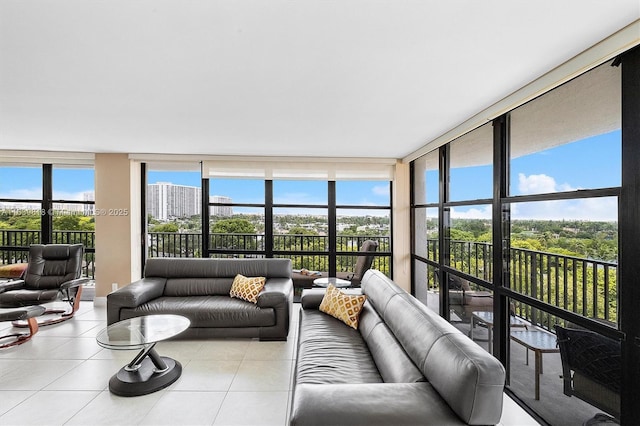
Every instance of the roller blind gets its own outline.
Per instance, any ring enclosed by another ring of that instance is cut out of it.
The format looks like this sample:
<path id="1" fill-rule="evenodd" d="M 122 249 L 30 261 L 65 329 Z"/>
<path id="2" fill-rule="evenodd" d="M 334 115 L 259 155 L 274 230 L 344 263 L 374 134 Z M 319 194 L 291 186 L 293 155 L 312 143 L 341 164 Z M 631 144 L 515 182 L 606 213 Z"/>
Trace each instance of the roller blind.
<path id="1" fill-rule="evenodd" d="M 275 180 L 379 180 L 389 181 L 393 179 L 396 160 L 392 159 L 345 160 L 339 159 L 279 158 L 245 159 L 218 159 L 203 161 L 202 173 L 204 178 L 262 179 Z"/>

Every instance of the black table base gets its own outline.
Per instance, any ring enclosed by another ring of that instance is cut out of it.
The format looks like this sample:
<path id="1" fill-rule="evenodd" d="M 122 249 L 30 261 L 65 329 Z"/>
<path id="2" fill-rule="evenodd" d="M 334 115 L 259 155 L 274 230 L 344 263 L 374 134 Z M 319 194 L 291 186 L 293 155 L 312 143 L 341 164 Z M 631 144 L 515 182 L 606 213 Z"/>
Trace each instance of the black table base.
<path id="1" fill-rule="evenodd" d="M 172 384 L 181 376 L 182 370 L 181 364 L 177 361 L 168 357 L 159 356 L 153 348 L 154 344 L 144 349 L 126 366 L 120 369 L 109 381 L 109 388 L 112 393 L 116 395 L 127 397 L 144 395 L 158 391 Z"/>

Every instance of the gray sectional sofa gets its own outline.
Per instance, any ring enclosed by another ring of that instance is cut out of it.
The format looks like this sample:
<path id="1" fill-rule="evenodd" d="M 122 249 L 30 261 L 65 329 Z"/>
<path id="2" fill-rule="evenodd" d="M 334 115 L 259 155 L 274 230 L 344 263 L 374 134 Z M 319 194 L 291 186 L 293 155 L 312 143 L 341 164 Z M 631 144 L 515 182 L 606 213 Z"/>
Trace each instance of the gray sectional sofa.
<path id="1" fill-rule="evenodd" d="M 107 324 L 133 317 L 155 314 L 179 314 L 190 319 L 192 326 L 179 337 L 257 337 L 261 340 L 286 340 L 288 336 L 293 297 L 293 286 L 291 278 L 291 263 L 289 259 L 209 259 L 187 258 L 151 258 L 145 263 L 144 277 L 112 293 L 107 296 Z M 249 277 L 263 276 L 267 278 L 264 288 L 258 296 L 256 304 L 229 296 L 230 288 L 237 273 Z"/>
<path id="2" fill-rule="evenodd" d="M 318 310 L 324 290 L 305 290 L 302 296 L 294 389 L 290 418 L 290 425 L 452 425 L 467 424 L 486 425 L 499 423 L 502 411 L 505 371 L 500 362 L 434 312 L 430 310 L 378 271 L 370 270 L 363 277 L 361 290 L 367 297 L 357 330 Z"/>

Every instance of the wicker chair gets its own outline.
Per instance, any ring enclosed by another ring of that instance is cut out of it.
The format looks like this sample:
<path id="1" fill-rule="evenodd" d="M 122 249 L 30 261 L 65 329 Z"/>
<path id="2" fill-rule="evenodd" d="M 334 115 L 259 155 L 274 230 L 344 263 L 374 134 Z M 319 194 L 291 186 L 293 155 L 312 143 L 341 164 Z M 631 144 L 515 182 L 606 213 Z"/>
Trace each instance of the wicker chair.
<path id="1" fill-rule="evenodd" d="M 557 325 L 555 327 L 562 365 L 563 391 L 566 396 L 575 396 L 618 419 L 620 415 L 621 348 L 620 342 L 585 329 L 567 328 Z"/>

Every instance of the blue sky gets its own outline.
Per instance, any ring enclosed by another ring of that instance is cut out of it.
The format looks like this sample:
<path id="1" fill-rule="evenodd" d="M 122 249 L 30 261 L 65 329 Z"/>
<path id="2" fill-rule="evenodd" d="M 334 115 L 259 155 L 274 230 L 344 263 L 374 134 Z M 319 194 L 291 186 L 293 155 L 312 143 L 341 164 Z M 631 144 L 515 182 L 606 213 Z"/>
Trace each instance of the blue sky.
<path id="1" fill-rule="evenodd" d="M 621 185 L 621 134 L 619 130 L 516 158 L 511 160 L 511 195 L 525 195 L 597 188 L 616 187 Z M 613 198 L 513 204 L 512 209 L 512 219 L 554 219 L 605 220 L 610 221 L 617 220 L 617 201 Z M 453 169 L 451 179 L 451 199 L 457 201 L 484 198 L 492 198 L 492 166 L 477 166 Z M 490 206 L 480 206 L 458 207 L 453 209 L 452 217 L 491 218 Z M 437 203 L 438 185 L 437 171 L 429 171 L 426 178 L 427 203 Z"/>
<path id="2" fill-rule="evenodd" d="M 621 182 L 621 135 L 619 130 L 514 159 L 511 163 L 511 194 L 518 195 L 620 186 Z M 581 219 L 588 220 L 617 220 L 617 204 L 615 199 L 602 198 L 593 200 L 530 203 L 514 205 L 512 212 L 515 218 Z M 492 170 L 490 165 L 453 169 L 451 194 L 453 200 L 492 198 Z M 40 199 L 41 195 L 41 168 L 0 168 L 0 198 Z M 274 201 L 278 203 L 299 204 L 325 204 L 327 197 L 327 184 L 320 181 L 274 181 Z M 389 205 L 389 185 L 385 182 L 351 182 L 337 182 L 337 204 L 362 205 Z M 80 194 L 94 189 L 94 174 L 92 170 L 54 168 L 54 197 L 61 199 L 81 199 Z M 212 180 L 210 195 L 225 195 L 240 203 L 262 203 L 264 199 L 264 182 L 259 180 Z M 149 171 L 148 183 L 163 181 L 181 185 L 200 186 L 200 174 L 196 172 L 165 172 Z M 453 217 L 489 218 L 490 206 L 455 207 Z M 437 202 L 437 172 L 427 172 L 427 202 Z"/>

